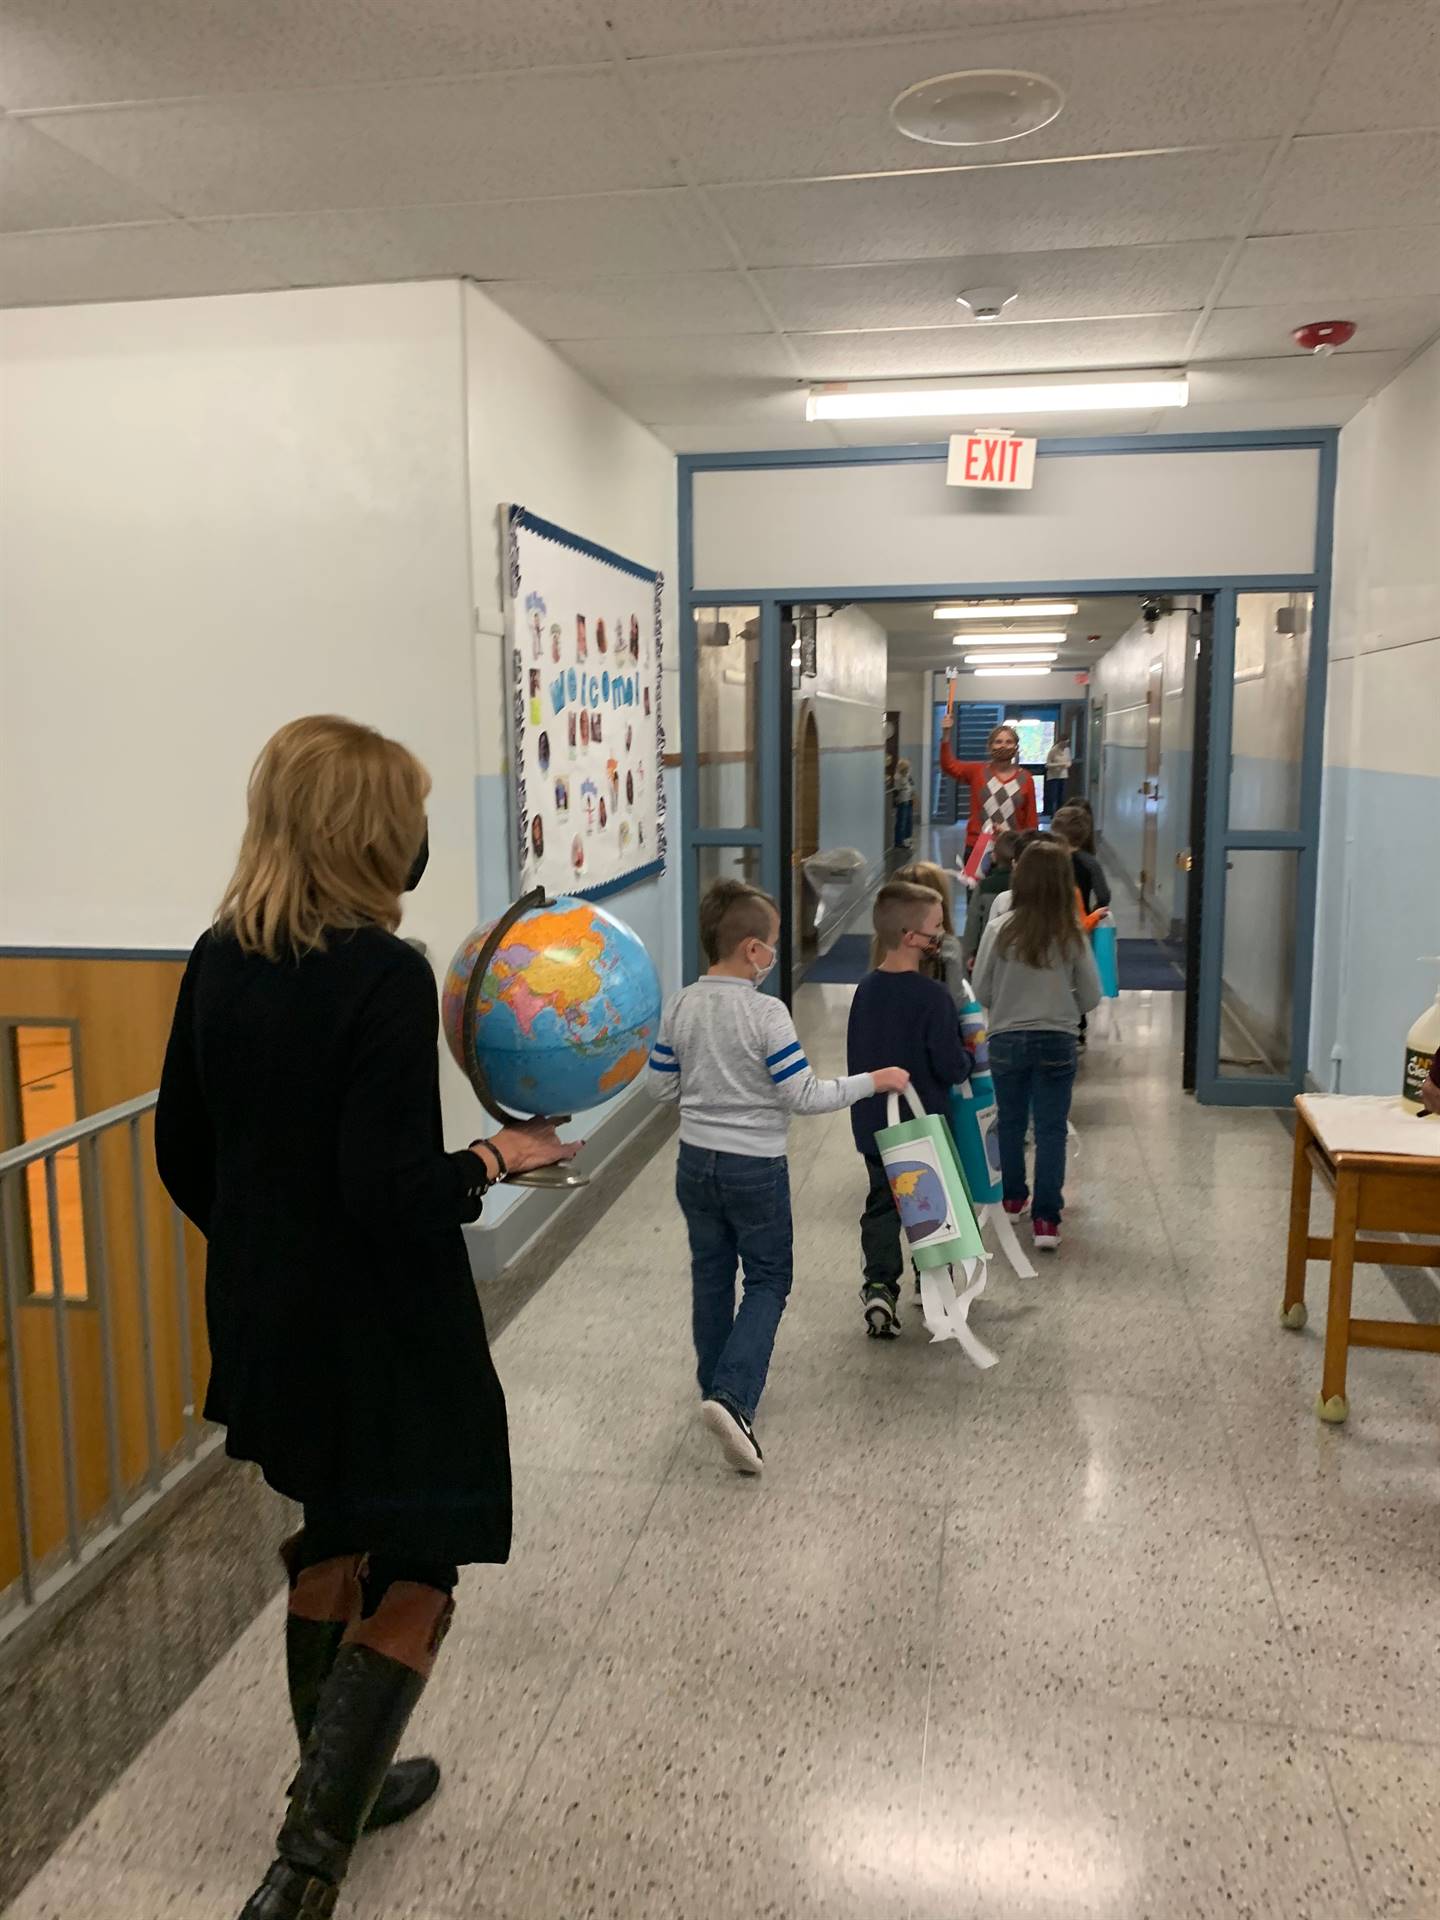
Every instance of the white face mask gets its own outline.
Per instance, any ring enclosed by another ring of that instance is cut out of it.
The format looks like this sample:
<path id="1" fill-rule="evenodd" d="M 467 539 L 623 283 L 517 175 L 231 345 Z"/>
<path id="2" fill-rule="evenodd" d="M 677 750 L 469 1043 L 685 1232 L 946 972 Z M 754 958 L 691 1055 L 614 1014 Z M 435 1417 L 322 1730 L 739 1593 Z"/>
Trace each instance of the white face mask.
<path id="1" fill-rule="evenodd" d="M 770 962 L 761 967 L 754 975 L 754 984 L 758 987 L 766 980 L 773 971 L 778 961 L 778 950 L 772 946 L 768 948 L 772 955 Z M 757 943 L 757 945 L 768 945 L 768 943 Z"/>

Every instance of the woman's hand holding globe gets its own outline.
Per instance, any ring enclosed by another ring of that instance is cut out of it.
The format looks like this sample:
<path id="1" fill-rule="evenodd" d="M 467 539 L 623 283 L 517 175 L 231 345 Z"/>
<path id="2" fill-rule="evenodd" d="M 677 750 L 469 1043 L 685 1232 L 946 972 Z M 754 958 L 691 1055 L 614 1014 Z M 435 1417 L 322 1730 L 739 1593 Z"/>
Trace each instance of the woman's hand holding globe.
<path id="1" fill-rule="evenodd" d="M 585 1141 L 564 1142 L 559 1139 L 554 1123 L 547 1120 L 536 1120 L 528 1123 L 507 1127 L 486 1139 L 472 1143 L 471 1149 L 481 1161 L 492 1179 L 499 1177 L 501 1162 L 496 1159 L 496 1153 L 502 1156 L 506 1175 L 511 1176 L 572 1160 L 584 1147 Z"/>

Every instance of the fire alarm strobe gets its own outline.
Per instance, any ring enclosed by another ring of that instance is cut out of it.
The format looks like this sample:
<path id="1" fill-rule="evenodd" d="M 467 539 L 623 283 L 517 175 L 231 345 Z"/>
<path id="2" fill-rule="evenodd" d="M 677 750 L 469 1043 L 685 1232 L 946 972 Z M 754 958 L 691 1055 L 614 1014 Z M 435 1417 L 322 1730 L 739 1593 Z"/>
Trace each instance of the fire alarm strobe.
<path id="1" fill-rule="evenodd" d="M 1348 344 L 1357 331 L 1357 323 L 1350 320 L 1331 320 L 1309 323 L 1294 330 L 1293 337 L 1300 349 L 1315 355 L 1325 355 Z"/>

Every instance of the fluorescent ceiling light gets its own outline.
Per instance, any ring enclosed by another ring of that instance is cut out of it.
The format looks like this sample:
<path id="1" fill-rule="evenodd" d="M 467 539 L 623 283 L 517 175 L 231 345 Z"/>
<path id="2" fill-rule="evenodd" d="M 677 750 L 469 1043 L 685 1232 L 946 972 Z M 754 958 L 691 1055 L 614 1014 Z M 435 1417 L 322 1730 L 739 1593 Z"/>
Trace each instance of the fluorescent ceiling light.
<path id="1" fill-rule="evenodd" d="M 1093 411 L 1148 410 L 1188 405 L 1188 380 L 1181 376 L 999 386 L 813 389 L 807 397 L 806 416 L 808 421 L 919 418 L 995 419 L 1026 415 Z"/>
<path id="2" fill-rule="evenodd" d="M 1059 656 L 1055 651 L 1036 652 L 1029 651 L 1022 653 L 1005 653 L 1007 652 L 965 655 L 965 665 L 970 666 L 980 666 L 1003 661 L 1014 663 L 1023 662 L 1055 662 Z"/>
<path id="3" fill-rule="evenodd" d="M 978 667 L 973 670 L 975 677 L 1046 676 L 1052 670 L 1047 666 L 1020 666 L 992 667 Z"/>
<path id="4" fill-rule="evenodd" d="M 1056 634 L 956 634 L 950 643 L 954 647 L 1061 647 L 1067 642 L 1063 631 Z"/>
<path id="5" fill-rule="evenodd" d="M 964 620 L 975 619 L 996 620 L 1039 617 L 1052 618 L 1064 618 L 1078 614 L 1078 603 L 1071 601 L 1032 602 L 1023 604 L 990 601 L 961 605 L 938 606 L 932 616 L 937 620 Z"/>

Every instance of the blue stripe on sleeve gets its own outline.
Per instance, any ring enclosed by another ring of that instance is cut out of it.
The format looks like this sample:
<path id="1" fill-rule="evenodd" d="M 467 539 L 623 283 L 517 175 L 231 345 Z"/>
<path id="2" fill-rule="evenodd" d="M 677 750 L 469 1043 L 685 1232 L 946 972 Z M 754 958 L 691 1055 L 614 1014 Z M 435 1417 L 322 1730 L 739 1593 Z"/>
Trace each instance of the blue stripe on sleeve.
<path id="1" fill-rule="evenodd" d="M 656 1042 L 653 1048 L 653 1053 L 669 1058 L 674 1058 L 674 1049 L 671 1047 L 662 1043 Z"/>
<path id="2" fill-rule="evenodd" d="M 772 1073 L 773 1084 L 778 1085 L 796 1074 L 808 1070 L 809 1062 L 802 1054 L 800 1058 L 778 1072 Z"/>
<path id="3" fill-rule="evenodd" d="M 663 1061 L 652 1054 L 649 1063 L 651 1069 L 658 1072 L 678 1074 L 681 1070 L 678 1061 Z"/>
<path id="4" fill-rule="evenodd" d="M 796 1053 L 801 1051 L 801 1044 L 798 1039 L 766 1058 L 765 1063 L 767 1067 L 772 1068 L 792 1054 Z"/>

